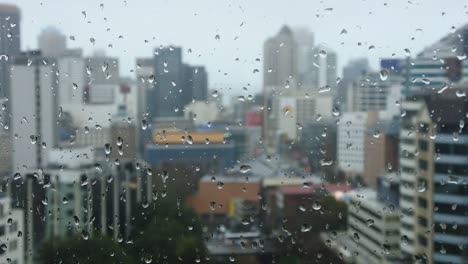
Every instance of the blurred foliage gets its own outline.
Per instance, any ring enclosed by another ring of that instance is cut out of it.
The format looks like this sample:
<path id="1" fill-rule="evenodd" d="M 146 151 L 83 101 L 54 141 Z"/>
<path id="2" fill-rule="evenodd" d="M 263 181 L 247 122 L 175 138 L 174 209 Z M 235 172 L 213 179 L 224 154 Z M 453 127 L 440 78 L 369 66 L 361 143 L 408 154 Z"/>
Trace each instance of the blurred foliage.
<path id="1" fill-rule="evenodd" d="M 194 263 L 206 259 L 206 249 L 203 242 L 202 227 L 197 215 L 191 210 L 185 207 L 183 202 L 194 186 L 187 182 L 188 173 L 174 169 L 169 172 L 158 172 L 157 176 L 159 177 L 154 186 L 158 186 L 154 191 L 156 199 L 144 206 L 136 204 L 132 204 L 133 212 L 132 224 L 133 228 L 130 238 L 119 243 L 107 237 L 93 236 L 86 240 L 79 236 L 60 240 L 53 240 L 46 242 L 40 251 L 39 262 L 44 263 L 175 263 Z M 162 180 L 167 176 L 164 184 Z"/>
<path id="2" fill-rule="evenodd" d="M 77 236 L 66 239 L 61 239 L 48 241 L 42 248 L 38 257 L 40 263 L 78 263 L 82 264 L 91 263 L 135 263 L 133 257 L 127 254 L 116 242 L 109 238 L 100 236 L 87 239 Z"/>

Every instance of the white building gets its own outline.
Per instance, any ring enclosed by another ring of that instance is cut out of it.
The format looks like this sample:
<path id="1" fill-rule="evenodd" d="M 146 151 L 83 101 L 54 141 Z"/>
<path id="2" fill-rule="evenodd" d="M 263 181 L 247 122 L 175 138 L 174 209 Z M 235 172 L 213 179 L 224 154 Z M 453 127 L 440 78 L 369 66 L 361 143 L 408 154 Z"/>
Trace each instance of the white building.
<path id="1" fill-rule="evenodd" d="M 378 263 L 395 263 L 399 257 L 400 234 L 399 236 L 399 210 L 393 206 L 385 204 L 377 199 L 376 192 L 371 189 L 360 189 L 359 191 L 350 195 L 350 199 L 348 207 L 348 237 L 345 242 L 349 246 L 349 250 L 353 252 L 355 263 L 359 264 Z"/>
<path id="2" fill-rule="evenodd" d="M 60 106 L 62 106 L 63 110 L 66 111 L 73 105 L 83 105 L 83 97 L 84 89 L 86 85 L 85 80 L 85 65 L 84 60 L 80 54 L 71 54 L 69 55 L 65 55 L 59 58 L 57 62 L 59 74 L 58 78 L 59 86 L 58 95 L 59 99 L 58 102 Z"/>
<path id="3" fill-rule="evenodd" d="M 274 97 L 272 103 L 272 114 L 269 120 L 270 126 L 268 126 L 267 136 L 271 139 L 277 138 L 282 135 L 286 135 L 289 140 L 297 140 L 301 135 L 302 125 L 317 118 L 328 118 L 332 117 L 332 108 L 333 104 L 331 95 L 327 94 L 308 94 L 303 91 L 289 90 L 282 93 L 281 96 Z M 277 142 L 277 140 L 272 141 Z"/>
<path id="4" fill-rule="evenodd" d="M 62 55 L 66 49 L 66 40 L 67 42 L 66 36 L 57 29 L 53 27 L 47 27 L 42 31 L 38 37 L 38 46 L 41 52 L 41 56 L 48 57 L 56 58 Z"/>
<path id="5" fill-rule="evenodd" d="M 364 171 L 364 148 L 367 129 L 376 121 L 379 115 L 378 112 L 349 112 L 343 114 L 340 119 L 340 123 L 338 127 L 337 140 L 338 141 L 337 148 L 338 167 L 349 175 L 362 175 Z"/>
<path id="6" fill-rule="evenodd" d="M 29 169 L 32 170 L 42 167 L 46 165 L 48 150 L 56 144 L 56 121 L 58 117 L 58 108 L 55 93 L 57 87 L 55 77 L 56 79 L 55 68 L 43 58 L 32 55 L 30 56 L 17 58 L 14 64 L 14 68 L 11 73 L 11 106 L 12 120 L 11 118 L 12 136 L 13 170 L 21 173 Z"/>
<path id="7" fill-rule="evenodd" d="M 197 101 L 189 104 L 185 107 L 184 111 L 184 115 L 186 119 L 193 120 L 194 125 L 205 125 L 209 123 L 217 120 L 219 116 L 219 112 L 217 106 L 215 102 L 205 102 Z"/>
<path id="8" fill-rule="evenodd" d="M 11 200 L 3 194 L 0 197 L 0 244 L 3 244 L 0 248 L 0 263 L 10 263 L 21 264 L 25 263 L 24 254 L 25 256 L 24 238 L 21 234 L 25 233 L 24 228 L 24 215 L 23 210 L 17 209 L 13 209 L 11 206 Z M 4 249 L 3 245 L 7 246 Z"/>

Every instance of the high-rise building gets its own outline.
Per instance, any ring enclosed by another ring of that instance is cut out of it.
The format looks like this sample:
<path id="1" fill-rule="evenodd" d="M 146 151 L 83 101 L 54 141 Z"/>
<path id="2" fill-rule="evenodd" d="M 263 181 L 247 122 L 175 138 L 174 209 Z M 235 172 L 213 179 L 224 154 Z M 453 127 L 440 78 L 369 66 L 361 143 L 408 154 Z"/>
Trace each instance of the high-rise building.
<path id="1" fill-rule="evenodd" d="M 335 161 L 337 152 L 337 124 L 332 118 L 324 118 L 319 120 L 310 120 L 303 125 L 303 131 L 300 143 L 304 146 L 307 151 L 308 164 L 310 167 L 311 172 L 316 173 L 320 171 L 322 166 L 320 161 Z"/>
<path id="2" fill-rule="evenodd" d="M 359 58 L 349 61 L 343 68 L 342 78 L 337 85 L 336 101 L 340 107 L 344 111 L 351 111 L 351 107 L 348 102 L 348 90 L 350 90 L 354 82 L 358 80 L 369 72 L 370 67 L 367 58 Z"/>
<path id="3" fill-rule="evenodd" d="M 352 83 L 351 87 L 348 87 L 348 95 L 349 110 L 354 111 L 384 111 L 389 110 L 394 112 L 393 105 L 397 104 L 400 100 L 402 86 L 401 84 L 403 80 L 401 76 L 397 75 L 393 75 L 384 80 L 380 77 L 382 73 L 378 73 L 374 72 L 367 75 Z"/>
<path id="4" fill-rule="evenodd" d="M 56 74 L 56 67 L 45 58 L 41 57 L 39 52 L 33 53 L 20 55 L 15 59 L 14 64 L 15 68 L 11 76 L 11 108 L 12 118 L 11 125 L 12 129 L 13 155 L 13 170 L 19 172 L 26 170 L 33 170 L 44 167 L 47 163 L 47 154 L 49 149 L 55 146 L 57 140 L 56 135 L 57 128 L 56 124 L 58 117 L 59 111 L 55 94 L 57 89 Z"/>
<path id="5" fill-rule="evenodd" d="M 374 125 L 379 116 L 379 112 L 347 112 L 342 115 L 338 128 L 337 137 L 337 156 L 339 169 L 345 172 L 349 176 L 355 177 L 356 176 L 362 176 L 364 172 L 364 148 L 367 129 Z"/>
<path id="6" fill-rule="evenodd" d="M 297 46 L 293 32 L 289 27 L 285 25 L 281 29 L 278 34 L 266 40 L 263 47 L 264 65 L 264 71 L 263 84 L 264 94 L 271 94 L 274 88 L 287 86 L 290 82 L 297 83 Z"/>
<path id="7" fill-rule="evenodd" d="M 24 224 L 24 211 L 20 209 L 12 208 L 11 205 L 11 199 L 4 193 L 0 193 L 0 230 L 2 231 L 0 234 L 0 240 L 2 244 L 2 248 L 0 250 L 3 259 L 7 259 L 9 263 L 23 264 L 25 260 L 25 242 L 21 234 L 23 234 L 25 225 Z"/>
<path id="8" fill-rule="evenodd" d="M 154 89 L 155 85 L 154 59 L 150 57 L 146 58 L 136 58 L 136 67 L 135 71 L 136 75 L 137 103 L 137 112 L 136 117 L 139 123 L 144 122 L 149 122 L 148 117 L 150 109 L 154 107 L 147 103 L 147 100 L 151 100 L 151 96 L 155 93 Z M 145 142 L 150 142 L 151 133 L 141 129 L 136 129 L 137 143 L 137 152 L 142 153 L 144 148 Z"/>
<path id="9" fill-rule="evenodd" d="M 115 103 L 116 94 L 120 88 L 119 65 L 118 58 L 108 57 L 103 53 L 97 52 L 92 57 L 85 58 L 85 74 L 86 86 L 84 90 L 84 102 L 87 104 L 111 104 Z"/>
<path id="10" fill-rule="evenodd" d="M 293 30 L 294 34 L 294 38 L 296 42 L 297 48 L 297 59 L 296 64 L 297 62 L 298 83 L 303 85 L 307 85 L 307 82 L 311 80 L 311 76 L 310 67 L 312 63 L 309 57 L 310 52 L 314 47 L 314 34 L 306 28 L 296 28 Z"/>
<path id="11" fill-rule="evenodd" d="M 82 106 L 84 102 L 83 100 L 84 90 L 87 85 L 85 77 L 85 61 L 82 55 L 82 50 L 76 50 L 72 52 L 67 50 L 57 59 L 58 71 L 59 72 L 58 79 L 58 102 L 65 112 L 73 105 L 78 105 Z"/>
<path id="12" fill-rule="evenodd" d="M 354 256 L 354 263 L 362 264 L 371 263 L 398 263 L 400 254 L 399 249 L 400 240 L 399 231 L 399 212 L 396 205 L 380 200 L 377 193 L 371 189 L 361 189 L 350 197 L 350 204 L 348 207 L 348 239 L 339 241 L 349 246 L 348 250 L 352 251 Z"/>
<path id="13" fill-rule="evenodd" d="M 18 7 L 14 5 L 0 4 L 0 77 L 0 97 L 5 97 L 10 98 L 10 69 L 12 65 L 13 57 L 19 54 L 21 46 L 20 35 L 20 11 Z"/>
<path id="14" fill-rule="evenodd" d="M 323 45 L 318 45 L 307 50 L 306 56 L 308 64 L 307 65 L 307 69 L 301 79 L 301 83 L 298 85 L 306 89 L 317 89 L 321 88 L 329 89 L 329 93 L 334 97 L 336 93 L 337 81 L 337 56 L 335 52 L 329 48 Z"/>
<path id="15" fill-rule="evenodd" d="M 424 93 L 410 96 L 402 105 L 406 114 L 403 118 L 401 134 L 402 138 L 400 147 L 402 151 L 400 157 L 401 168 L 400 205 L 402 209 L 402 218 L 401 233 L 405 239 L 405 244 L 400 248 L 408 259 L 418 258 L 428 263 L 464 263 L 468 261 L 466 250 L 468 246 L 467 234 L 468 219 L 466 215 L 467 194 L 466 178 L 468 163 L 466 159 L 466 149 L 468 149 L 468 136 L 464 127 L 468 105 L 465 97 L 459 97 L 460 91 L 466 92 L 466 87 L 458 87 L 442 94 L 432 93 Z"/>
<path id="16" fill-rule="evenodd" d="M 182 62 L 182 49 L 179 47 L 162 47 L 155 50 L 154 63 L 154 78 L 155 80 L 154 87 L 147 99 L 147 104 L 151 119 L 157 117 L 170 117 L 183 116 L 183 107 L 189 102 L 191 95 L 191 90 L 185 87 L 184 74 L 184 66 Z"/>
<path id="17" fill-rule="evenodd" d="M 332 98 L 328 95 L 324 95 L 308 96 L 305 92 L 290 90 L 292 91 L 283 92 L 281 96 L 274 97 L 272 100 L 272 105 L 271 109 L 272 113 L 268 121 L 269 125 L 266 129 L 266 139 L 271 142 L 277 142 L 279 137 L 285 137 L 290 140 L 296 140 L 302 135 L 301 130 L 303 125 L 314 118 L 331 117 L 332 113 Z"/>
<path id="18" fill-rule="evenodd" d="M 376 121 L 374 125 L 367 129 L 364 141 L 364 165 L 363 180 L 366 185 L 373 188 L 377 186 L 378 177 L 381 176 L 398 171 L 399 167 L 399 140 L 400 120 L 396 118 L 388 120 L 382 119 Z"/>
<path id="19" fill-rule="evenodd" d="M 38 47 L 41 52 L 42 56 L 47 57 L 57 58 L 64 54 L 67 45 L 67 40 L 65 35 L 60 32 L 57 28 L 53 27 L 48 27 L 43 30 L 38 37 Z"/>
<path id="20" fill-rule="evenodd" d="M 401 179 L 400 191 L 401 195 L 400 204 L 402 215 L 400 232 L 406 242 L 400 246 L 404 257 L 412 261 L 416 258 L 429 262 L 440 262 L 465 263 L 466 257 L 466 241 L 456 238 L 454 234 L 447 235 L 443 234 L 437 235 L 433 232 L 428 232 L 433 223 L 440 223 L 444 226 L 453 219 L 466 225 L 466 219 L 454 217 L 450 214 L 458 214 L 457 211 L 446 213 L 432 212 L 436 208 L 433 203 L 452 203 L 456 209 L 459 202 L 464 200 L 457 197 L 457 191 L 452 195 L 447 190 L 448 199 L 432 193 L 442 175 L 448 175 L 457 174 L 446 168 L 434 173 L 438 166 L 439 160 L 434 161 L 420 156 L 419 138 L 430 133 L 417 133 L 426 125 L 430 128 L 423 128 L 437 133 L 448 134 L 447 127 L 453 127 L 452 117 L 458 117 L 457 123 L 463 119 L 457 114 L 464 109 L 455 109 L 447 108 L 443 94 L 455 94 L 462 99 L 466 97 L 466 89 L 459 89 L 459 85 L 465 82 L 468 75 L 468 62 L 463 59 L 466 54 L 467 38 L 460 37 L 466 32 L 466 26 L 459 29 L 457 33 L 451 33 L 427 48 L 417 58 L 408 58 L 402 72 L 404 79 L 403 83 L 401 111 L 403 115 L 400 136 L 400 157 Z M 436 136 L 435 140 L 429 134 L 429 139 L 422 139 L 421 144 L 426 154 L 440 138 Z M 429 111 L 437 111 L 433 104 L 450 109 L 450 115 L 444 110 L 446 115 L 438 121 L 432 117 L 437 115 Z M 422 96 L 431 93 L 441 95 L 434 103 L 429 106 Z M 439 232 L 448 232 L 449 228 Z M 453 241 L 459 241 L 455 247 Z M 453 144 L 449 140 L 446 144 Z M 437 127 L 431 127 L 437 123 Z M 444 191 L 443 187 L 438 189 Z M 448 164 L 451 169 L 452 164 Z M 448 122 L 447 126 L 444 122 Z"/>
<path id="21" fill-rule="evenodd" d="M 208 81 L 206 72 L 205 67 L 201 66 L 195 66 L 185 65 L 185 71 L 186 69 L 185 75 L 186 87 L 183 89 L 189 89 L 191 93 L 189 100 L 202 101 L 206 101 L 208 94 Z"/>

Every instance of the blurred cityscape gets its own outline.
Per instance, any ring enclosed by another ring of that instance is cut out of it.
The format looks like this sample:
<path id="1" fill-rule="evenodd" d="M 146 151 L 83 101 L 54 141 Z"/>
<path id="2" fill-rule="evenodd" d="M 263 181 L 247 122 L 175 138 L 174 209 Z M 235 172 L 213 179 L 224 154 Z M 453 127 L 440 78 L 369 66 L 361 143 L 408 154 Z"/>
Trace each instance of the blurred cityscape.
<path id="1" fill-rule="evenodd" d="M 465 127 L 468 117 L 468 59 L 468 25 L 453 30 L 417 54 L 380 59 L 380 69 L 372 69 L 366 58 L 352 60 L 338 73 L 337 53 L 324 45 L 319 45 L 309 30 L 285 25 L 263 43 L 263 57 L 255 59 L 262 63 L 263 84 L 262 93 L 223 98 L 223 90 L 208 86 L 208 68 L 183 62 L 184 47 L 158 46 L 146 57 L 136 58 L 132 78 L 120 77 L 119 59 L 100 51 L 86 57 L 82 50 L 67 48 L 68 37 L 54 27 L 47 27 L 37 38 L 39 50 L 20 50 L 21 32 L 21 11 L 14 5 L 0 5 L 0 96 L 1 100 L 0 159 L 1 185 L 0 200 L 0 263 L 202 263 L 468 263 L 468 133 Z"/>

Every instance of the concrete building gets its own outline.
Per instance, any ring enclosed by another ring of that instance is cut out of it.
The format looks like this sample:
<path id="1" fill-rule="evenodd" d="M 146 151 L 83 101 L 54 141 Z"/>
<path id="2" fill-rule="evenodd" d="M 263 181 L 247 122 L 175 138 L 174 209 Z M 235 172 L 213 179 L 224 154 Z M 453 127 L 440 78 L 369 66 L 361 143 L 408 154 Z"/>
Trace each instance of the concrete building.
<path id="1" fill-rule="evenodd" d="M 274 97 L 272 103 L 271 115 L 268 119 L 269 126 L 265 127 L 267 134 L 267 140 L 271 142 L 277 142 L 278 138 L 282 135 L 291 140 L 296 140 L 302 135 L 301 128 L 304 124 L 317 118 L 327 118 L 332 117 L 332 110 L 333 106 L 332 97 L 329 95 L 313 94 L 309 95 L 303 91 L 291 91 L 283 92 L 281 96 Z"/>
<path id="2" fill-rule="evenodd" d="M 57 149 L 51 152 L 50 164 L 46 171 L 51 187 L 46 189 L 46 208 L 45 235 L 47 239 L 65 238 L 78 234 L 85 236 L 91 236 L 99 234 L 108 235 L 114 238 L 120 237 L 128 237 L 132 228 L 132 216 L 143 203 L 152 203 L 152 181 L 151 176 L 147 174 L 145 164 L 132 161 L 122 161 L 118 166 L 110 166 L 106 163 L 98 163 L 95 153 L 86 148 L 75 148 L 73 149 Z"/>
<path id="3" fill-rule="evenodd" d="M 376 121 L 374 125 L 367 129 L 364 141 L 364 163 L 363 182 L 368 186 L 374 188 L 377 186 L 377 181 L 378 177 L 386 174 L 395 172 L 399 170 L 399 139 L 400 119 L 386 120 L 379 119 L 381 120 Z"/>
<path id="4" fill-rule="evenodd" d="M 14 57 L 20 53 L 21 41 L 20 31 L 21 25 L 21 15 L 20 10 L 16 5 L 0 4 L 0 52 L 1 56 L 0 61 L 0 98 L 6 97 L 10 99 L 10 77 L 11 67 L 14 61 Z"/>
<path id="5" fill-rule="evenodd" d="M 378 118 L 379 114 L 378 112 L 350 112 L 346 113 L 343 113 L 338 127 L 337 138 L 337 156 L 339 169 L 345 172 L 349 176 L 362 176 L 364 172 L 364 160 L 365 154 L 364 149 L 367 129 L 373 125 Z"/>
<path id="6" fill-rule="evenodd" d="M 208 77 L 204 66 L 194 66 L 186 65 L 185 72 L 185 79 L 186 85 L 183 89 L 188 89 L 191 93 L 190 100 L 201 101 L 206 101 L 208 97 Z"/>
<path id="7" fill-rule="evenodd" d="M 15 69 L 12 73 L 11 78 L 11 105 L 12 121 L 11 125 L 12 129 L 13 154 L 13 170 L 21 173 L 28 170 L 34 170 L 46 166 L 47 162 L 47 153 L 49 149 L 55 146 L 57 139 L 56 135 L 57 127 L 56 123 L 58 116 L 58 111 L 57 98 L 54 93 L 57 89 L 56 75 L 55 73 L 56 69 L 51 62 L 37 54 L 31 53 L 16 58 L 14 62 Z"/>
<path id="8" fill-rule="evenodd" d="M 306 151 L 306 153 L 310 167 L 312 173 L 319 173 L 322 169 L 321 161 L 331 161 L 336 163 L 337 157 L 337 127 L 336 122 L 332 119 L 323 119 L 318 121 L 317 120 L 306 122 L 303 127 L 302 137 L 300 142 Z"/>
<path id="9" fill-rule="evenodd" d="M 11 208 L 11 199 L 3 193 L 0 196 L 0 239 L 1 243 L 0 256 L 0 261 L 3 263 L 10 263 L 21 264 L 25 263 L 25 242 L 21 234 L 25 233 L 24 216 L 24 211 L 20 209 Z"/>
<path id="10" fill-rule="evenodd" d="M 197 131 L 183 132 L 179 130 L 167 130 L 163 129 L 160 133 L 156 131 L 153 135 L 153 142 L 147 143 L 145 147 L 144 158 L 152 167 L 157 168 L 163 167 L 167 165 L 176 165 L 180 167 L 192 168 L 197 165 L 203 171 L 213 170 L 217 172 L 222 171 L 234 165 L 235 159 L 235 143 L 228 139 L 224 133 L 220 131 Z"/>
<path id="11" fill-rule="evenodd" d="M 309 67 L 308 71 L 310 72 L 309 79 L 306 83 L 310 88 L 328 87 L 325 89 L 330 89 L 330 93 L 335 98 L 337 91 L 337 54 L 332 50 L 330 48 L 323 45 L 318 45 L 309 51 L 308 57 L 310 61 Z"/>
<path id="12" fill-rule="evenodd" d="M 125 120 L 115 120 L 112 124 L 110 128 L 110 142 L 107 143 L 111 145 L 111 151 L 110 156 L 111 160 L 127 161 L 131 161 L 137 158 L 136 135 L 136 130 L 140 129 L 139 126 L 134 123 L 129 123 Z"/>
<path id="13" fill-rule="evenodd" d="M 142 120 L 146 120 L 146 122 L 151 122 L 151 120 L 148 120 L 149 110 L 149 106 L 147 101 L 151 93 L 150 90 L 154 88 L 154 63 L 153 58 L 136 58 L 136 67 L 135 72 L 136 76 L 137 102 L 137 111 L 136 118 L 139 123 Z M 144 147 L 144 141 L 150 141 L 150 137 L 151 136 L 147 137 L 143 130 L 139 129 L 137 131 L 138 152 L 142 154 Z"/>
<path id="14" fill-rule="evenodd" d="M 256 208 L 259 208 L 259 202 L 258 193 L 260 192 L 261 182 L 259 177 L 250 177 L 247 182 L 243 176 L 213 176 L 217 179 L 214 182 L 211 175 L 206 175 L 200 179 L 198 190 L 196 194 L 188 198 L 187 202 L 202 218 L 207 220 L 226 217 L 230 215 L 234 215 L 235 200 L 240 199 L 256 204 Z M 222 188 L 218 187 L 222 184 Z"/>
<path id="15" fill-rule="evenodd" d="M 46 57 L 57 58 L 64 54 L 67 44 L 67 39 L 65 35 L 60 32 L 57 28 L 53 27 L 47 27 L 41 31 L 38 37 L 38 47 L 41 52 L 42 56 Z"/>
<path id="16" fill-rule="evenodd" d="M 394 263 L 398 261 L 400 256 L 399 251 L 400 240 L 399 229 L 399 211 L 395 206 L 379 200 L 375 191 L 370 189 L 360 189 L 354 194 L 350 195 L 350 199 L 348 209 L 348 239 L 341 242 L 349 246 L 349 250 L 353 252 L 355 263 L 361 264 L 374 263 Z"/>
<path id="17" fill-rule="evenodd" d="M 119 63 L 118 58 L 108 57 L 103 53 L 97 52 L 92 57 L 85 58 L 85 69 L 86 75 L 85 77 L 86 85 L 84 93 L 84 102 L 87 104 L 112 104 L 115 102 L 116 94 L 120 86 L 120 82 Z"/>
<path id="18" fill-rule="evenodd" d="M 274 87 L 283 87 L 289 84 L 296 83 L 297 79 L 297 46 L 293 32 L 289 27 L 285 25 L 280 30 L 278 34 L 266 40 L 263 47 L 263 74 L 264 72 L 263 81 L 263 93 L 268 97 L 273 91 Z"/>
<path id="19" fill-rule="evenodd" d="M 352 101 L 348 98 L 348 94 L 352 96 L 352 92 L 348 91 L 352 88 L 353 83 L 358 80 L 369 72 L 370 67 L 367 58 L 360 58 L 349 61 L 348 64 L 343 67 L 343 71 L 341 79 L 337 85 L 336 101 L 342 111 L 352 111 Z"/>
<path id="20" fill-rule="evenodd" d="M 201 125 L 206 125 L 215 121 L 219 119 L 219 112 L 217 106 L 214 102 L 196 101 L 185 106 L 184 111 L 184 115 L 185 119 L 193 120 L 193 124 L 196 126 Z"/>
<path id="21" fill-rule="evenodd" d="M 72 107 L 77 105 L 82 106 L 84 102 L 84 90 L 87 85 L 85 78 L 85 61 L 82 55 L 82 50 L 74 50 L 76 51 L 62 54 L 57 60 L 59 74 L 58 79 L 58 98 L 59 96 L 58 102 L 63 111 L 69 111 L 72 115 L 77 114 Z"/>
<path id="22" fill-rule="evenodd" d="M 191 92 L 184 85 L 184 66 L 182 62 L 182 49 L 179 47 L 163 47 L 155 49 L 154 64 L 154 77 L 156 81 L 153 89 L 148 97 L 147 106 L 149 109 L 151 120 L 156 117 L 172 117 L 183 116 L 183 108 L 192 99 L 190 98 Z"/>
<path id="23" fill-rule="evenodd" d="M 297 63 L 298 81 L 299 85 L 309 85 L 310 87 L 311 81 L 317 76 L 311 76 L 314 72 L 310 72 L 312 61 L 309 56 L 311 51 L 314 47 L 314 34 L 306 28 L 293 28 L 294 39 L 297 47 L 297 58 L 296 65 Z"/>
<path id="24" fill-rule="evenodd" d="M 401 91 L 402 87 L 400 83 L 404 80 L 398 75 L 390 77 L 384 80 L 380 78 L 381 73 L 371 73 L 354 82 L 348 90 L 348 96 L 350 108 L 351 111 L 384 111 L 396 104 L 396 102 L 400 101 Z"/>
<path id="25" fill-rule="evenodd" d="M 468 143 L 463 125 L 468 109 L 468 105 L 464 97 L 459 97 L 456 89 L 447 91 L 442 95 L 426 93 L 411 96 L 403 105 L 406 114 L 403 119 L 401 134 L 402 138 L 400 146 L 402 152 L 400 158 L 401 170 L 400 205 L 403 215 L 402 219 L 401 232 L 407 239 L 407 245 L 401 247 L 405 258 L 410 259 L 416 258 L 431 263 L 465 263 L 467 259 L 465 252 L 468 245 L 467 235 L 465 231 L 468 221 L 465 208 L 467 203 L 465 179 L 467 163 L 465 156 Z"/>

